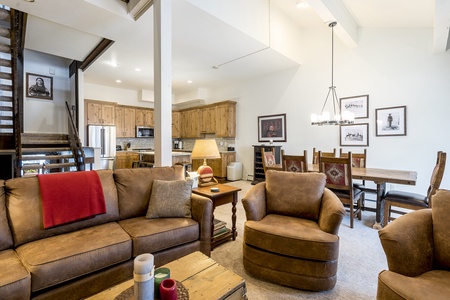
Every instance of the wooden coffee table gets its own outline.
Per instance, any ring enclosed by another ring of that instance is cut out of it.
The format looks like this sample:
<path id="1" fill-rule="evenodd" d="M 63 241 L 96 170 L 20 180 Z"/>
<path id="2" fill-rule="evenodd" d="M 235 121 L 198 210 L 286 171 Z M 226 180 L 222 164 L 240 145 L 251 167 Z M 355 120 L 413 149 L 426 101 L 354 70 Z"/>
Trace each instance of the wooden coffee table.
<path id="1" fill-rule="evenodd" d="M 213 216 L 211 250 L 212 250 L 218 245 L 227 241 L 231 239 L 234 241 L 237 235 L 236 226 L 236 205 L 238 201 L 238 193 L 241 189 L 233 186 L 220 184 L 216 184 L 211 186 L 199 187 L 192 190 L 193 193 L 206 197 L 212 200 L 213 204 Z M 219 237 L 214 237 L 214 211 L 215 207 L 226 204 L 228 203 L 232 203 L 232 216 L 231 214 L 232 223 L 231 230 L 228 229 L 225 233 L 220 235 Z M 212 192 L 210 188 L 219 188 L 219 192 Z"/>
<path id="2" fill-rule="evenodd" d="M 198 251 L 162 266 L 169 268 L 171 277 L 180 282 L 185 286 L 189 293 L 189 299 L 192 300 L 224 299 L 228 300 L 241 299 L 247 299 L 246 294 L 246 289 L 245 280 L 236 274 L 222 266 L 207 256 Z M 124 291 L 133 285 L 135 280 L 131 279 L 86 299 L 89 300 L 113 300 Z"/>

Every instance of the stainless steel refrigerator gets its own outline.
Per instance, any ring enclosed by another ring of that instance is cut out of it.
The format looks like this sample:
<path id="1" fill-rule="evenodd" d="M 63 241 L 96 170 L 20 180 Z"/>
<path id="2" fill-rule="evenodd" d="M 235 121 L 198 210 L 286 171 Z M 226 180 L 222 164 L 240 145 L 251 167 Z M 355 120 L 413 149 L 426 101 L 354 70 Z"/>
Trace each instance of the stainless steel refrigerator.
<path id="1" fill-rule="evenodd" d="M 100 147 L 101 149 L 100 164 L 101 162 L 101 169 L 113 169 L 116 152 L 116 126 L 88 125 L 88 146 L 93 147 Z"/>

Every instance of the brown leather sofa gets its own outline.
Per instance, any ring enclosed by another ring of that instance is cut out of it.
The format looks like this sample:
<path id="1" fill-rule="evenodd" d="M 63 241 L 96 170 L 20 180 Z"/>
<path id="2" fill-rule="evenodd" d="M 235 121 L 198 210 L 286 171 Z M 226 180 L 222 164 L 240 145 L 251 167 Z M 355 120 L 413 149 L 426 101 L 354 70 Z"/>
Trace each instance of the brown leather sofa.
<path id="1" fill-rule="evenodd" d="M 136 256 L 143 253 L 152 253 L 158 266 L 193 252 L 200 251 L 209 256 L 211 239 L 212 203 L 209 199 L 192 194 L 191 199 L 191 218 L 167 218 L 149 219 L 145 218 L 151 194 L 153 179 L 172 180 L 184 179 L 184 170 L 182 166 L 173 167 L 124 169 L 97 171 L 103 188 L 106 204 L 106 213 L 92 218 L 48 229 L 43 228 L 39 183 L 36 177 L 18 178 L 0 182 L 0 299 L 78 299 L 93 294 L 132 277 L 133 271 L 133 261 Z"/>
<path id="2" fill-rule="evenodd" d="M 400 299 L 450 299 L 450 190 L 438 190 L 432 201 L 433 205 L 431 209 L 423 209 L 409 213 L 395 220 L 379 231 L 380 240 L 386 255 L 389 270 L 383 270 L 378 277 L 377 299 L 387 299 L 391 300 Z"/>
<path id="3" fill-rule="evenodd" d="M 269 170 L 266 174 L 266 181 L 255 185 L 242 200 L 247 219 L 244 226 L 243 262 L 245 270 L 252 276 L 282 285 L 306 290 L 319 291 L 332 289 L 336 285 L 339 248 L 339 240 L 338 233 L 340 225 L 345 215 L 345 209 L 337 196 L 325 187 L 326 179 L 325 175 L 320 173 L 299 173 Z"/>

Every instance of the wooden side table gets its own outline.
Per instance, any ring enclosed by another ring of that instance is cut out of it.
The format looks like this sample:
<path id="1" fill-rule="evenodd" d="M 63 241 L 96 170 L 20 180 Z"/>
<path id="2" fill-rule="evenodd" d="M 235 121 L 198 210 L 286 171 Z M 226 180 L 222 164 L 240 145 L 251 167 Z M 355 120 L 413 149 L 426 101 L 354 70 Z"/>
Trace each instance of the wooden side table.
<path id="1" fill-rule="evenodd" d="M 216 185 L 203 187 L 199 187 L 192 190 L 193 193 L 206 197 L 212 200 L 213 204 L 213 216 L 211 232 L 212 236 L 211 245 L 211 251 L 216 246 L 229 240 L 230 238 L 234 241 L 237 235 L 236 226 L 236 206 L 238 199 L 238 193 L 241 189 L 228 185 L 218 184 Z M 232 203 L 232 226 L 230 230 L 216 238 L 214 238 L 214 211 L 215 207 L 226 204 L 228 203 Z M 215 188 L 219 188 L 219 192 L 212 192 L 211 187 Z"/>

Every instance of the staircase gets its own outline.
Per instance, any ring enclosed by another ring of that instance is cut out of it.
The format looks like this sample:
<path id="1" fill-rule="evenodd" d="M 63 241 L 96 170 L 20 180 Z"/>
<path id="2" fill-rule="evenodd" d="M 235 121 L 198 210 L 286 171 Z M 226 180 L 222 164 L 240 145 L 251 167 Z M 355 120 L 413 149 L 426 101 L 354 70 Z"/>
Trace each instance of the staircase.
<path id="1" fill-rule="evenodd" d="M 76 160 L 70 146 L 69 135 L 65 134 L 52 134 L 46 133 L 44 134 L 22 133 L 22 176 L 26 176 L 38 174 L 58 172 L 77 171 Z"/>
<path id="2" fill-rule="evenodd" d="M 5 135 L 10 135 L 12 138 L 13 132 L 13 96 L 12 98 L 13 88 L 12 84 L 13 80 L 12 71 L 11 45 L 10 41 L 11 37 L 10 33 L 11 23 L 9 10 L 2 8 L 0 10 L 0 134 Z"/>

